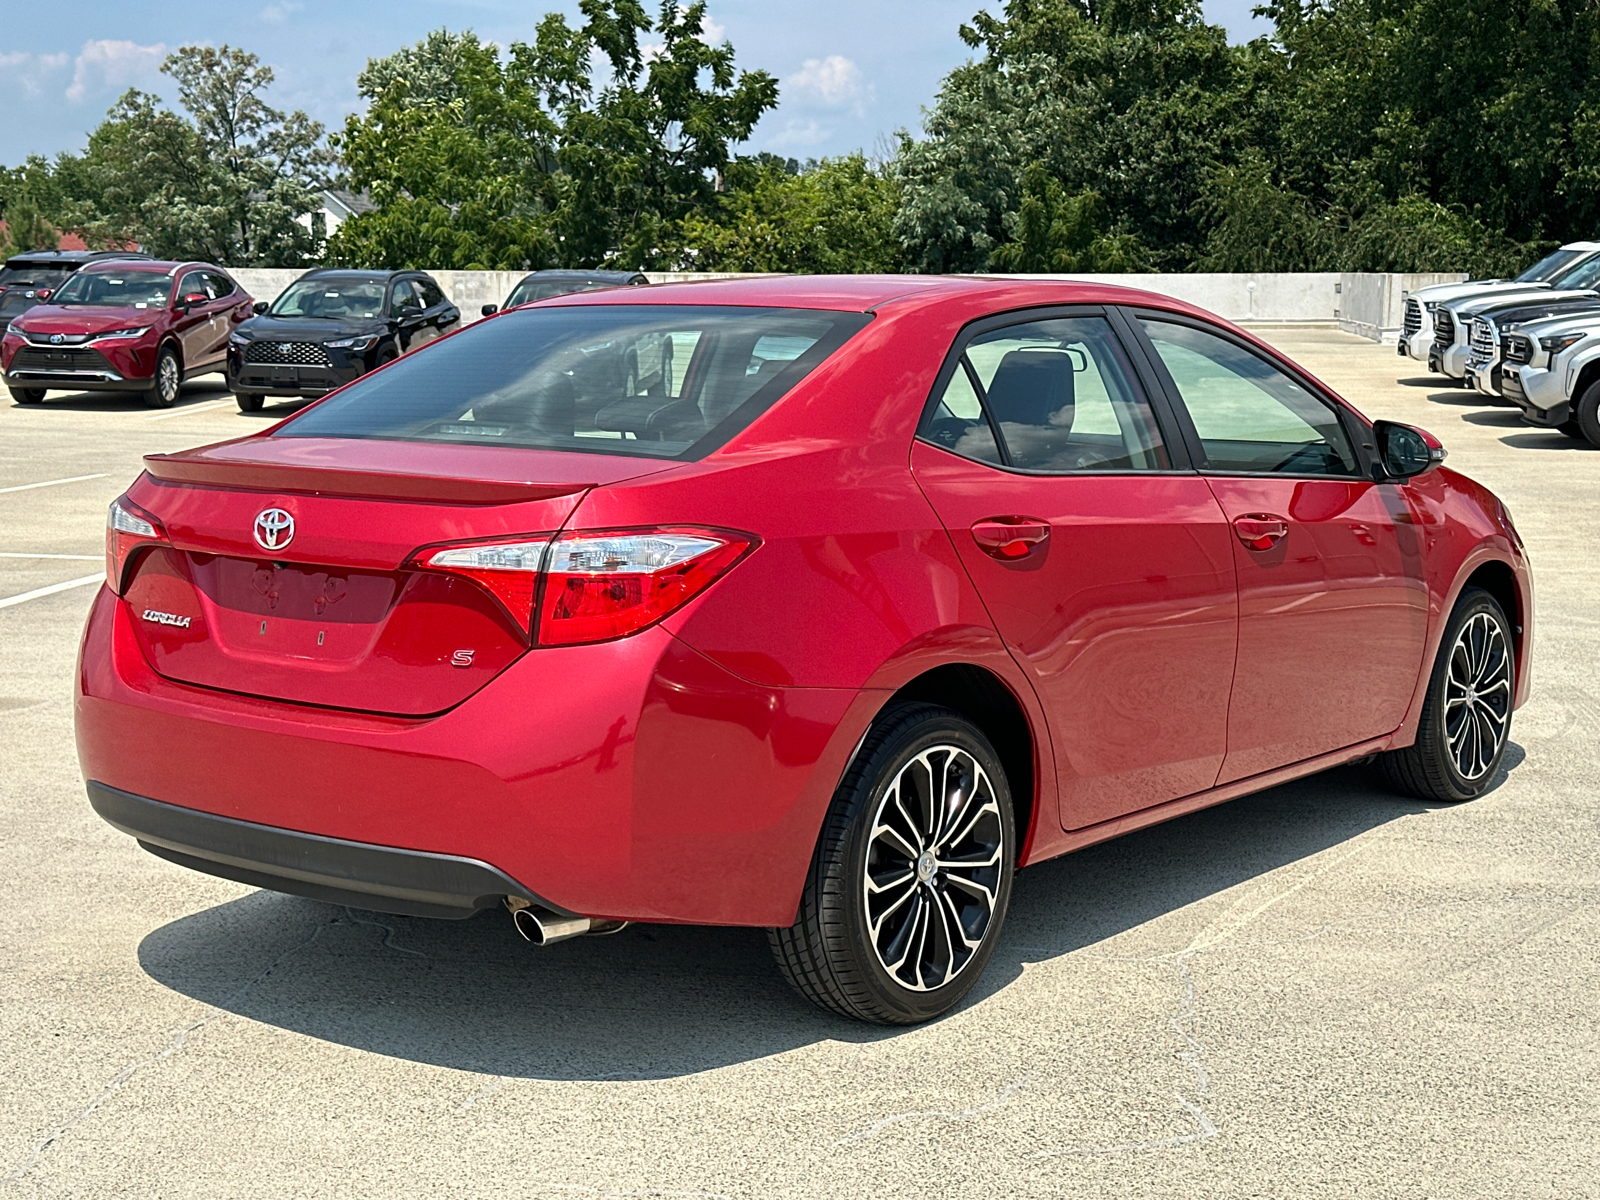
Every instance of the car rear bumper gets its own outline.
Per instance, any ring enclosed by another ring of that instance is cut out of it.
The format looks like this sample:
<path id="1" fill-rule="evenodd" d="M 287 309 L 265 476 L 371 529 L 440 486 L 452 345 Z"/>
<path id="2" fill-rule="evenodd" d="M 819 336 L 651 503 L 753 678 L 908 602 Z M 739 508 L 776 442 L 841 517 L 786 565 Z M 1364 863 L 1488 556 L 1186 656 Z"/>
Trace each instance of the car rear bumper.
<path id="1" fill-rule="evenodd" d="M 853 689 L 766 687 L 730 674 L 658 626 L 613 643 L 531 650 L 459 706 L 431 718 L 399 718 L 314 708 L 177 683 L 156 674 L 140 649 L 127 606 L 103 587 L 90 612 L 78 669 L 75 721 L 82 776 L 146 814 L 191 809 L 199 823 L 167 836 L 144 816 L 127 819 L 127 830 L 161 855 L 215 875 L 385 911 L 419 912 L 419 904 L 460 912 L 504 894 L 535 898 L 552 909 L 600 919 L 746 925 L 791 924 L 824 813 L 850 754 L 885 696 Z M 471 862 L 476 882 L 437 883 Z M 447 871 L 407 854 L 457 863 Z M 435 881 L 418 888 L 411 870 Z"/>
<path id="2" fill-rule="evenodd" d="M 86 784 L 91 805 L 110 825 L 135 838 L 149 852 L 195 870 L 255 886 L 375 911 L 449 919 L 467 918 L 509 896 L 556 908 L 490 864 L 472 859 L 332 838 L 243 821 L 167 804 L 91 781 Z"/>

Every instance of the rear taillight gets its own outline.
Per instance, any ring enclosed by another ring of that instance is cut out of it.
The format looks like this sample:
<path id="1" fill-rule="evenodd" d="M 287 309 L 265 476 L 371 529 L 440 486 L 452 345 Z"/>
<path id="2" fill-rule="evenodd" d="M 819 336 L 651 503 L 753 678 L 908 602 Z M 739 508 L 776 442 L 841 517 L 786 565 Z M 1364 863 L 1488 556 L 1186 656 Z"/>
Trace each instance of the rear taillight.
<path id="1" fill-rule="evenodd" d="M 168 543 L 166 533 L 157 519 L 124 496 L 111 504 L 108 511 L 106 534 L 106 581 L 111 590 L 118 595 L 122 594 L 127 564 L 131 556 L 141 548 Z"/>
<path id="2" fill-rule="evenodd" d="M 519 541 L 482 544 L 463 544 L 420 551 L 413 561 L 416 566 L 470 579 L 490 592 L 506 609 L 525 633 L 530 633 L 541 562 L 548 543 L 548 536 L 534 535 Z"/>
<path id="3" fill-rule="evenodd" d="M 656 622 L 682 606 L 740 560 L 757 542 L 752 536 L 718 530 L 675 528 L 643 531 L 581 532 L 562 536 L 551 545 L 540 607 L 538 641 L 548 646 L 603 641 L 627 636 Z"/>
<path id="4" fill-rule="evenodd" d="M 676 527 L 650 530 L 588 531 L 565 534 L 552 541 L 542 535 L 527 535 L 514 542 L 474 543 L 425 548 L 412 557 L 411 566 L 468 578 L 494 595 L 528 635 L 542 645 L 565 645 L 612 640 L 637 632 L 674 612 L 730 568 L 758 543 L 754 536 L 709 529 Z"/>

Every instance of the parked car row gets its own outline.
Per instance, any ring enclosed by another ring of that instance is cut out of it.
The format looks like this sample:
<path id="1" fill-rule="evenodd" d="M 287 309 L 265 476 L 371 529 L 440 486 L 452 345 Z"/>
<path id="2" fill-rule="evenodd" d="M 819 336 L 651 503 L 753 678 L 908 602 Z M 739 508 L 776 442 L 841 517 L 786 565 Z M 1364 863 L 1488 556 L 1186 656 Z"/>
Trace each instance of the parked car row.
<path id="1" fill-rule="evenodd" d="M 1600 447 L 1600 241 L 1568 243 L 1516 278 L 1427 287 L 1407 297 L 1399 354 L 1426 362 L 1430 370 L 1519 407 L 1528 424 L 1554 429 Z"/>
<path id="2" fill-rule="evenodd" d="M 242 412 L 260 411 L 267 397 L 316 398 L 461 326 L 461 313 L 431 276 L 418 270 L 310 270 L 269 304 L 252 298 L 224 269 L 208 263 L 160 261 L 142 253 L 35 252 L 12 257 L 0 273 L 0 315 L 7 317 L 0 352 L 6 386 L 17 403 L 40 404 L 50 389 L 140 392 L 151 407 L 171 407 L 185 379 L 222 372 Z M 539 271 L 520 281 L 505 302 L 506 308 L 558 295 L 648 282 L 636 272 Z M 485 316 L 503 306 L 484 305 Z"/>

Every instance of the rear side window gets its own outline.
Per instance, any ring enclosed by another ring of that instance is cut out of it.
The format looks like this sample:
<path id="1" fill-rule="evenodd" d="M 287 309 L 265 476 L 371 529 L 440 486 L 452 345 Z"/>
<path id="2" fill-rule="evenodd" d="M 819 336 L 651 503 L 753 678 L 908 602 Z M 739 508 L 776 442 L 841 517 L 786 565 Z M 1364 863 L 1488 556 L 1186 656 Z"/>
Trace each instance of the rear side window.
<path id="1" fill-rule="evenodd" d="M 1156 421 L 1111 327 L 1103 316 L 1058 318 L 1004 327 L 975 336 L 967 345 L 950 380 L 923 427 L 922 437 L 964 456 L 1020 470 L 1053 474 L 1087 471 L 1123 472 L 1167 469 L 1170 464 Z"/>
<path id="2" fill-rule="evenodd" d="M 462 444 L 482 444 L 690 459 L 709 453 L 771 405 L 871 320 L 865 313 L 710 306 L 574 306 L 517 311 L 484 321 L 360 380 L 281 427 L 274 436 L 377 438 Z"/>
<path id="3" fill-rule="evenodd" d="M 415 286 L 420 289 L 424 306 L 431 309 L 446 302 L 441 290 L 430 280 L 417 280 Z"/>

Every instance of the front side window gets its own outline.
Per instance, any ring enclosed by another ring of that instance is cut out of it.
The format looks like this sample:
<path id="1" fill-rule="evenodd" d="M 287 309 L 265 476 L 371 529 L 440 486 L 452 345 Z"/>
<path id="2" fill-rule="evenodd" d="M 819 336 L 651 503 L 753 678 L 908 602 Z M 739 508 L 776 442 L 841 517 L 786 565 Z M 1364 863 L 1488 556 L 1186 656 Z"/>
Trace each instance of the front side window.
<path id="1" fill-rule="evenodd" d="M 274 436 L 377 438 L 462 444 L 488 444 L 672 458 L 698 458 L 767 408 L 870 320 L 864 313 L 706 306 L 640 306 L 580 306 L 516 311 L 475 325 L 348 387 L 285 424 Z"/>
<path id="2" fill-rule="evenodd" d="M 175 294 L 181 300 L 184 296 L 199 295 L 209 300 L 215 298 L 215 290 L 210 284 L 204 272 L 189 272 L 181 278 Z"/>
<path id="3" fill-rule="evenodd" d="M 1003 327 L 974 337 L 967 345 L 950 380 L 923 427 L 922 437 L 964 456 L 1027 471 L 1046 472 L 1163 470 L 1170 464 L 1157 424 L 1108 321 L 1101 316 L 1061 318 Z"/>
<path id="4" fill-rule="evenodd" d="M 390 296 L 389 314 L 392 319 L 406 315 L 407 311 L 420 311 L 422 303 L 415 290 L 412 281 L 402 280 L 395 283 Z"/>
<path id="5" fill-rule="evenodd" d="M 300 279 L 289 286 L 270 306 L 269 312 L 273 317 L 347 319 L 355 318 L 374 319 L 382 315 L 385 285 L 382 281 L 325 278 Z"/>
<path id="6" fill-rule="evenodd" d="M 1231 473 L 1280 473 L 1296 475 L 1355 475 L 1360 467 L 1337 413 L 1277 367 L 1231 340 L 1187 325 L 1141 317 L 1141 323 L 1171 377 L 1194 426 L 1204 453 L 1203 469 Z"/>
<path id="7" fill-rule="evenodd" d="M 163 273 L 149 272 L 128 272 L 124 273 L 80 271 L 69 278 L 52 299 L 53 304 L 93 307 L 120 307 L 140 309 L 163 309 L 167 307 L 170 293 L 170 277 Z"/>

